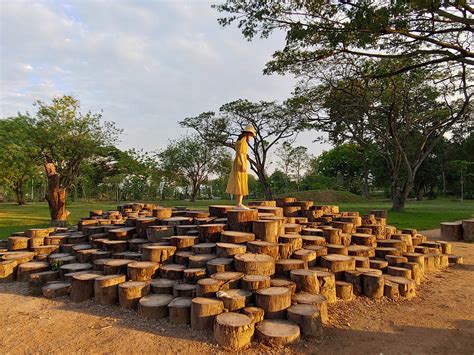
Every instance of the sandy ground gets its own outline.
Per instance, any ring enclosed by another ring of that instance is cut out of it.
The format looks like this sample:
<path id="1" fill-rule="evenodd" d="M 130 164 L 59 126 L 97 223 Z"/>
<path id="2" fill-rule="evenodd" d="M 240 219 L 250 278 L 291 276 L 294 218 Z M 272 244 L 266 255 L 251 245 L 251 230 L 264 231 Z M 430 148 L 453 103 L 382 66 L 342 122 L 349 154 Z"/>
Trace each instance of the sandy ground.
<path id="1" fill-rule="evenodd" d="M 245 352 L 260 353 L 314 353 L 318 352 L 355 354 L 428 353 L 473 354 L 474 347 L 474 244 L 454 243 L 454 253 L 464 256 L 464 264 L 430 274 L 418 289 L 416 299 L 395 302 L 384 299 L 376 301 L 361 297 L 349 302 L 339 302 L 329 307 L 331 323 L 325 329 L 324 336 L 319 339 L 303 339 L 296 344 L 283 348 L 269 348 L 255 343 Z M 71 303 L 68 299 L 50 300 L 28 294 L 26 285 L 18 283 L 0 284 L 0 353 L 7 353 L 212 353 L 223 352 L 222 348 L 214 344 L 211 332 L 195 332 L 184 326 L 172 326 L 167 320 L 157 321 L 145 320 L 132 311 L 123 311 L 116 307 L 97 306 L 91 301 L 80 304 Z M 432 239 L 439 238 L 437 230 L 425 233 Z"/>

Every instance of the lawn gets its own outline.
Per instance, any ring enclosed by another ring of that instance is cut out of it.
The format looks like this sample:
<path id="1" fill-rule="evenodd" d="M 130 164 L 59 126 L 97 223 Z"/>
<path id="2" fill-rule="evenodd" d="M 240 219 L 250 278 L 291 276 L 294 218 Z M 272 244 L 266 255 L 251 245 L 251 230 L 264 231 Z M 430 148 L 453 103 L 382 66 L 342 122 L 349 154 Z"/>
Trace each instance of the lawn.
<path id="1" fill-rule="evenodd" d="M 402 228 L 415 228 L 419 230 L 438 228 L 440 222 L 460 220 L 474 217 L 474 200 L 466 201 L 461 201 L 445 199 L 439 199 L 430 201 L 409 201 L 404 212 L 389 212 L 389 224 Z M 5 239 L 13 232 L 31 228 L 48 226 L 49 218 L 47 203 L 31 203 L 25 206 L 20 206 L 4 202 L 0 207 L 0 239 Z M 115 209 L 117 204 L 112 202 L 76 202 L 68 204 L 68 209 L 71 213 L 69 223 L 76 223 L 81 217 L 88 216 L 89 211 L 95 209 Z M 339 203 L 341 211 L 358 211 L 362 214 L 368 213 L 372 209 L 390 209 L 390 202 L 386 200 L 371 200 L 360 202 L 345 202 Z M 211 204 L 231 204 L 230 200 L 201 200 L 194 203 L 187 201 L 168 200 L 159 203 L 166 206 L 184 205 L 196 209 L 204 209 Z"/>

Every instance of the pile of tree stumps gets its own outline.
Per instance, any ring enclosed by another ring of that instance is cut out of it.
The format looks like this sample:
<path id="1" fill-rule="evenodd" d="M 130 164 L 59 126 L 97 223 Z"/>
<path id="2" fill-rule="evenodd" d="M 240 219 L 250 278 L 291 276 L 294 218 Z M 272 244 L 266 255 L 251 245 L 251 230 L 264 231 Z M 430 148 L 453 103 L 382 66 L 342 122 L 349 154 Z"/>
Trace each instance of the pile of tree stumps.
<path id="1" fill-rule="evenodd" d="M 136 309 L 141 316 L 153 319 L 169 318 L 171 324 L 187 324 L 194 330 L 213 330 L 216 342 L 227 349 L 243 349 L 254 339 L 269 345 L 284 345 L 298 340 L 300 336 L 315 337 L 322 335 L 324 324 L 328 323 L 328 304 L 353 299 L 357 296 L 397 299 L 415 297 L 417 285 L 424 280 L 424 274 L 462 262 L 462 257 L 452 254 L 452 244 L 443 241 L 431 242 L 413 228 L 400 230 L 387 224 L 387 211 L 377 210 L 362 216 L 357 212 L 341 212 L 338 206 L 314 205 L 312 201 L 298 201 L 293 198 L 281 198 L 274 201 L 253 201 L 249 210 L 238 210 L 231 206 L 212 205 L 205 211 L 160 207 L 153 204 L 139 203 L 121 205 L 114 211 L 91 211 L 89 217 L 81 219 L 75 227 L 35 229 L 13 234 L 8 240 L 6 248 L 0 251 L 0 280 L 28 282 L 31 289 L 49 298 L 68 296 L 74 303 L 92 299 L 98 304 L 117 305 L 124 309 Z"/>

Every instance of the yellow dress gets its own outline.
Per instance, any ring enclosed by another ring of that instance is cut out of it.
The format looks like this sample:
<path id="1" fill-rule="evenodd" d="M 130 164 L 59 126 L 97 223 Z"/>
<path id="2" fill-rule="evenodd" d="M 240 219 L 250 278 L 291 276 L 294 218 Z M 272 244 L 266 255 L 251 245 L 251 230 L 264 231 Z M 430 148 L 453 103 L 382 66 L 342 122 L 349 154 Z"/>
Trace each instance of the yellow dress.
<path id="1" fill-rule="evenodd" d="M 248 146 L 245 137 L 236 142 L 235 146 L 236 154 L 230 174 L 226 190 L 226 194 L 227 193 L 234 195 L 239 195 L 248 196 L 248 175 L 247 168 L 248 164 L 247 157 L 247 152 Z"/>

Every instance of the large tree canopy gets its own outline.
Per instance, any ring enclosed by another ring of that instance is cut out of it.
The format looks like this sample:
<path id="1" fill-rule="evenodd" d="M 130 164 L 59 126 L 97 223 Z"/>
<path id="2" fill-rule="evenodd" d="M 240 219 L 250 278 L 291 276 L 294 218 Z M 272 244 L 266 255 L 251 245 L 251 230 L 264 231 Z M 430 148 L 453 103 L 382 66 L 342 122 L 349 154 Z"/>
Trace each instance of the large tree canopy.
<path id="1" fill-rule="evenodd" d="M 291 71 L 296 73 L 310 63 L 349 54 L 358 56 L 396 59 L 409 58 L 415 60 L 389 74 L 401 73 L 414 68 L 448 63 L 474 65 L 474 54 L 472 50 L 474 21 L 474 7 L 466 0 L 439 1 L 413 0 L 376 1 L 370 0 L 340 1 L 315 0 L 276 1 L 228 0 L 223 4 L 213 6 L 227 15 L 219 20 L 221 25 L 226 26 L 236 22 L 245 37 L 250 39 L 259 34 L 263 37 L 268 37 L 274 29 L 286 31 L 286 43 L 283 49 L 275 52 L 266 69 L 266 73 Z"/>

